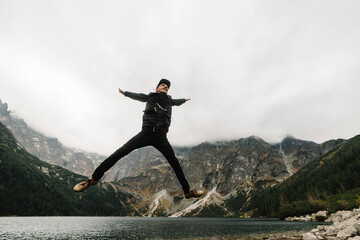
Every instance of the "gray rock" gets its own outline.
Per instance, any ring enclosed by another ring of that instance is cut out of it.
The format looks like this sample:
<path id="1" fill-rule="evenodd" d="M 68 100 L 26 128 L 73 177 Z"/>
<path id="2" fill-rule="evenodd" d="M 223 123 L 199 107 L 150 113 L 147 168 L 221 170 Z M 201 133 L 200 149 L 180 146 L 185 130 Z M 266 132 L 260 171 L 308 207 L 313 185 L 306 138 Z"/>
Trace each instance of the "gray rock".
<path id="1" fill-rule="evenodd" d="M 342 222 L 340 221 L 346 220 L 352 217 L 353 216 L 353 212 L 351 211 L 339 211 L 337 212 L 333 214 L 332 214 L 330 218 L 336 221 Z"/>
<path id="2" fill-rule="evenodd" d="M 326 236 L 326 240 L 339 240 L 339 238 L 335 236 Z"/>
<path id="3" fill-rule="evenodd" d="M 342 216 L 343 220 L 346 220 L 354 216 L 352 211 L 347 211 L 343 213 Z"/>
<path id="4" fill-rule="evenodd" d="M 317 229 L 320 231 L 326 231 L 328 228 L 328 226 L 320 225 L 316 227 L 318 228 Z"/>
<path id="5" fill-rule="evenodd" d="M 348 238 L 356 235 L 358 231 L 352 226 L 349 226 L 344 229 L 339 231 L 337 235 L 337 237 L 342 239 L 346 239 Z"/>
<path id="6" fill-rule="evenodd" d="M 316 213 L 311 215 L 314 217 L 319 216 L 321 216 L 326 217 L 328 212 L 329 211 L 319 211 Z"/>
<path id="7" fill-rule="evenodd" d="M 314 234 L 318 233 L 320 230 L 316 228 L 316 229 L 311 230 L 310 232 Z"/>
<path id="8" fill-rule="evenodd" d="M 303 239 L 306 240 L 313 240 L 318 239 L 317 236 L 309 232 L 303 234 Z"/>
<path id="9" fill-rule="evenodd" d="M 354 237 L 347 239 L 349 240 L 360 240 L 360 236 L 356 236 Z"/>
<path id="10" fill-rule="evenodd" d="M 327 235 L 331 235 L 329 236 L 333 235 L 336 236 L 339 231 L 340 230 L 336 227 L 332 225 L 333 226 L 329 226 L 325 234 Z"/>
<path id="11" fill-rule="evenodd" d="M 360 209 L 354 209 L 353 212 L 354 215 L 360 215 Z"/>
<path id="12" fill-rule="evenodd" d="M 357 222 L 353 224 L 353 227 L 358 231 L 356 232 L 360 233 L 360 221 L 357 221 Z M 358 218 L 357 220 L 359 220 Z"/>

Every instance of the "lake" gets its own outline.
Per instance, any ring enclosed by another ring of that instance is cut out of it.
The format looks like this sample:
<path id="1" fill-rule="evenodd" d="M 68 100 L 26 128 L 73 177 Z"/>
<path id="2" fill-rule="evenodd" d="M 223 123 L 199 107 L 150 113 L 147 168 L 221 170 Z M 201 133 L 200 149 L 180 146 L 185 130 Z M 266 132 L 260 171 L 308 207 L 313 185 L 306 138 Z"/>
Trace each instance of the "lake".
<path id="1" fill-rule="evenodd" d="M 190 239 L 211 237 L 215 236 L 219 237 L 230 236 L 243 236 L 253 234 L 263 234 L 288 231 L 309 230 L 314 228 L 322 223 L 285 222 L 274 219 L 250 219 L 228 218 L 159 218 L 133 217 L 0 217 L 0 239 L 125 239 L 134 239 L 138 240 L 145 239 Z"/>

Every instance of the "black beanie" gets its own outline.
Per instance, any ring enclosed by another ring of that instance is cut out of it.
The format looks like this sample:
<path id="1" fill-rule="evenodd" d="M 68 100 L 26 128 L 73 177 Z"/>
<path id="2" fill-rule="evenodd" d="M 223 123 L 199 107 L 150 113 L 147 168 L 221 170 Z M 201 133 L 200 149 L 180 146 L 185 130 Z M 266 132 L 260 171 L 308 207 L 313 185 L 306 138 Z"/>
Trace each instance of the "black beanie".
<path id="1" fill-rule="evenodd" d="M 157 87 L 162 84 L 164 84 L 168 86 L 169 89 L 170 87 L 170 81 L 166 79 L 161 79 L 157 86 Z"/>

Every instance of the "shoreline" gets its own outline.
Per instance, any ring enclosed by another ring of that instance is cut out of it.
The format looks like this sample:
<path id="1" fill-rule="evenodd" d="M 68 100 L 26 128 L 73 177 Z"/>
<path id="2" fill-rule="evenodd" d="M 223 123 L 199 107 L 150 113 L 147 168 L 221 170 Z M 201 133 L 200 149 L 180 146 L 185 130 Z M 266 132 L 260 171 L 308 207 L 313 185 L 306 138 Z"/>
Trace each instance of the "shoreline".
<path id="1" fill-rule="evenodd" d="M 284 240 L 288 239 L 297 240 L 303 239 L 303 234 L 307 233 L 309 231 L 307 230 L 293 230 L 289 231 L 280 232 L 266 233 L 260 233 L 248 235 L 228 236 L 218 236 L 204 237 L 194 238 L 178 239 L 181 240 L 266 240 L 264 239 L 273 240 Z"/>
<path id="2" fill-rule="evenodd" d="M 325 222 L 329 223 L 329 225 L 320 224 L 315 228 L 311 230 L 300 230 L 280 232 L 271 233 L 255 234 L 248 236 L 225 236 L 221 237 L 215 236 L 211 237 L 210 240 L 318 240 L 329 239 L 354 240 L 360 240 L 360 208 L 349 211 L 339 211 L 330 215 Z M 208 239 L 210 238 L 200 238 L 192 240 L 199 240 Z"/>

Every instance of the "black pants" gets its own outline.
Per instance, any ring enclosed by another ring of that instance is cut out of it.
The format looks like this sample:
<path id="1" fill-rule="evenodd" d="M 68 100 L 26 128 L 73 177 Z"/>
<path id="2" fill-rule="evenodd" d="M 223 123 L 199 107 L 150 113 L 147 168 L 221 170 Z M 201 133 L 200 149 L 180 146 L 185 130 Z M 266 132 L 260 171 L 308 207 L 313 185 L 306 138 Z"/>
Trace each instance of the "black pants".
<path id="1" fill-rule="evenodd" d="M 96 181 L 100 180 L 106 171 L 110 169 L 115 163 L 123 157 L 127 155 L 134 150 L 140 148 L 147 146 L 153 146 L 163 154 L 173 169 L 185 193 L 189 192 L 189 185 L 184 175 L 183 171 L 167 138 L 166 133 L 154 132 L 149 129 L 143 129 L 143 130 L 127 142 L 127 143 L 117 150 L 99 165 L 91 176 Z"/>

